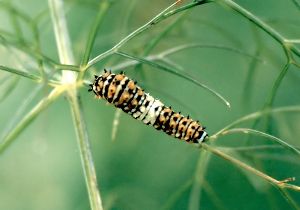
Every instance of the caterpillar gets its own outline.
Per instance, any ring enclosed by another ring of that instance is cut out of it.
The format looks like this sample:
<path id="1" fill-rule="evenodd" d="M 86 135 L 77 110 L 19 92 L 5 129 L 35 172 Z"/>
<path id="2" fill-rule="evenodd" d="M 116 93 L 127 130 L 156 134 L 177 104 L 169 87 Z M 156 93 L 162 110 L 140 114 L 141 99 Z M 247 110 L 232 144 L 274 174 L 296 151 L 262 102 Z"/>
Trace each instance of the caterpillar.
<path id="1" fill-rule="evenodd" d="M 196 143 L 200 143 L 204 141 L 208 135 L 206 132 L 204 127 L 197 121 L 195 121 L 188 116 L 187 117 L 183 116 L 180 112 L 176 112 L 171 109 L 171 107 L 165 106 L 160 100 L 156 99 L 149 94 L 144 92 L 142 88 L 137 85 L 137 82 L 129 78 L 122 72 L 119 74 L 114 74 L 109 71 L 109 72 L 104 69 L 104 74 L 98 76 L 96 75 L 93 83 L 89 85 L 90 87 L 89 91 L 93 91 L 98 99 L 102 98 L 106 100 L 111 104 L 129 114 L 134 118 L 139 120 L 148 125 L 152 125 L 156 130 L 161 130 L 167 134 L 179 139 L 184 140 L 187 142 Z"/>

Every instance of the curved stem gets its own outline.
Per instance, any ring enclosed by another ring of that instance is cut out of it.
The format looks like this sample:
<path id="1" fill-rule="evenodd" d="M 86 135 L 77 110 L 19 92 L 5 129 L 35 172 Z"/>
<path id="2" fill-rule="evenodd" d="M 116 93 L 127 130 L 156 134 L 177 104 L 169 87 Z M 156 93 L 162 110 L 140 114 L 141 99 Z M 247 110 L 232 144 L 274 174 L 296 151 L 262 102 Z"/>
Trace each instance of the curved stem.
<path id="1" fill-rule="evenodd" d="M 267 108 L 272 107 L 277 91 L 280 85 L 288 70 L 290 66 L 290 62 L 287 62 L 281 71 L 279 75 L 276 79 L 273 86 L 269 97 L 265 104 L 264 110 L 265 109 L 269 109 Z"/>
<path id="2" fill-rule="evenodd" d="M 273 141 L 276 142 L 282 146 L 298 155 L 300 155 L 300 150 L 299 150 L 295 147 L 287 143 L 281 139 L 272 135 L 256 130 L 247 128 L 232 128 L 234 129 L 230 129 L 223 132 L 222 135 L 226 135 L 234 133 L 249 133 L 264 137 Z"/>
<path id="3" fill-rule="evenodd" d="M 230 0 L 216 0 L 214 1 L 222 3 L 228 6 L 237 12 L 242 15 L 250 21 L 252 22 L 268 34 L 272 37 L 284 47 L 282 48 L 288 48 L 297 55 L 300 56 L 300 51 L 295 45 L 291 43 L 287 43 L 287 39 L 284 37 L 278 32 L 273 28 L 263 21 L 253 14 L 236 3 Z"/>
<path id="4" fill-rule="evenodd" d="M 195 1 L 179 8 L 168 12 L 167 11 L 179 3 L 182 0 L 177 0 L 176 2 L 172 4 L 157 15 L 149 21 L 131 33 L 119 42 L 113 47 L 105 52 L 102 53 L 97 56 L 91 60 L 89 61 L 84 70 L 88 69 L 90 67 L 108 56 L 113 54 L 126 43 L 135 37 L 161 21 L 173 15 L 201 4 L 209 3 L 210 2 L 205 0 L 201 1 Z"/>
<path id="5" fill-rule="evenodd" d="M 131 59 L 150 65 L 167 72 L 171 73 L 175 75 L 183 78 L 203 88 L 207 90 L 220 100 L 229 108 L 230 108 L 230 103 L 220 94 L 211 88 L 204 84 L 198 81 L 191 76 L 186 73 L 180 72 L 178 70 L 172 69 L 166 66 L 156 63 L 150 61 L 145 59 L 134 56 L 121 52 L 116 52 L 116 54 L 127 58 Z"/>
<path id="6" fill-rule="evenodd" d="M 284 112 L 300 112 L 300 106 L 290 106 L 288 107 L 283 107 L 272 109 L 256 112 L 252 113 L 238 119 L 221 129 L 210 137 L 210 139 L 216 139 L 220 134 L 233 127 L 244 122 L 251 120 L 256 119 L 264 115 L 271 114 L 279 113 Z"/>
<path id="7" fill-rule="evenodd" d="M 300 186 L 288 184 L 284 182 L 278 180 L 248 165 L 243 162 L 228 155 L 202 142 L 201 147 L 202 148 L 213 153 L 214 154 L 230 162 L 246 170 L 262 178 L 267 181 L 271 184 L 280 189 L 289 189 L 300 192 Z"/>

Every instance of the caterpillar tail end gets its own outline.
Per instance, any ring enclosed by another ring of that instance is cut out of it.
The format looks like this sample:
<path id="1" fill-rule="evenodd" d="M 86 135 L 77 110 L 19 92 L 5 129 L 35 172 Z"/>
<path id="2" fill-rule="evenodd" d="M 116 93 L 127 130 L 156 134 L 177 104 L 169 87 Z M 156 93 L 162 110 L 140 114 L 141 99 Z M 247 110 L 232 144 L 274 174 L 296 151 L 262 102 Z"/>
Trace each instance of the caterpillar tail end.
<path id="1" fill-rule="evenodd" d="M 202 143 L 206 141 L 208 136 L 209 136 L 207 132 L 205 131 L 204 130 L 201 136 L 198 140 L 198 143 Z"/>

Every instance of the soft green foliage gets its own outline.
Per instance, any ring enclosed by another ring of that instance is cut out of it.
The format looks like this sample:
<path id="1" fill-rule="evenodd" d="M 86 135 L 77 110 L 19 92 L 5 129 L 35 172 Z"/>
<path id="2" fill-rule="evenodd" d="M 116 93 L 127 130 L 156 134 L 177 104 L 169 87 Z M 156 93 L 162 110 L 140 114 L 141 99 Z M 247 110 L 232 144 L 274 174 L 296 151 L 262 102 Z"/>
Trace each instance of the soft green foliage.
<path id="1" fill-rule="evenodd" d="M 235 1 L 229 0 L 160 1 L 116 0 L 0 0 L 0 89 L 1 115 L 0 124 L 0 209 L 18 210 L 23 209 L 95 209 L 231 209 L 300 209 L 300 129 L 300 84 L 300 0 Z M 87 90 L 87 86 L 93 79 L 95 74 L 101 74 L 104 67 L 118 73 L 121 69 L 149 92 L 177 110 L 203 123 L 210 135 L 208 141 L 199 147 L 181 142 L 139 122 L 96 99 Z"/>

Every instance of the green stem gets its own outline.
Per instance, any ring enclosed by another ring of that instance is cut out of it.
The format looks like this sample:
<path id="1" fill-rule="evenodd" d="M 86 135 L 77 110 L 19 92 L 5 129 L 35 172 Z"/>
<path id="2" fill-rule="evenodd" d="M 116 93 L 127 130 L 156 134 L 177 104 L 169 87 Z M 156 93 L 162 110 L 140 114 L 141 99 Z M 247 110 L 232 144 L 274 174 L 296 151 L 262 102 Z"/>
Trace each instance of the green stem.
<path id="1" fill-rule="evenodd" d="M 36 22 L 32 22 L 31 26 L 35 42 L 34 51 L 35 51 L 40 54 L 41 54 L 41 51 L 40 36 L 37 24 Z M 44 64 L 44 60 L 40 58 L 39 58 L 35 60 L 37 60 L 38 68 L 39 66 L 40 73 L 44 81 L 47 81 L 47 75 L 45 71 Z"/>
<path id="2" fill-rule="evenodd" d="M 272 106 L 278 89 L 289 68 L 290 66 L 290 62 L 287 62 L 281 71 L 275 82 L 273 86 L 269 97 L 265 104 L 264 109 L 267 109 Z"/>
<path id="3" fill-rule="evenodd" d="M 89 144 L 89 140 L 84 120 L 83 115 L 81 111 L 82 107 L 78 98 L 79 96 L 76 89 L 76 79 L 77 73 L 66 70 L 62 72 L 62 81 L 68 88 L 67 93 L 67 97 L 71 107 L 72 116 L 75 127 L 80 154 L 81 161 L 84 173 L 84 176 L 87 187 L 91 209 L 94 210 L 101 210 L 103 209 L 100 195 L 97 184 L 97 180 L 95 171 L 95 167 L 93 161 Z M 67 27 L 64 6 L 62 0 L 49 0 L 49 5 L 52 17 L 53 24 L 59 56 L 61 63 L 67 64 L 74 65 L 74 60 L 69 34 Z"/>
<path id="4" fill-rule="evenodd" d="M 266 152 L 268 150 L 276 150 L 283 149 L 283 147 L 279 145 L 260 145 L 256 146 L 248 146 L 230 147 L 218 147 L 220 150 L 232 152 L 241 152 L 245 153 L 246 152 L 250 152 L 252 153 L 262 151 Z M 300 147 L 294 147 L 299 150 L 300 150 Z"/>
<path id="5" fill-rule="evenodd" d="M 160 17 L 158 18 L 160 19 L 156 20 L 157 21 L 152 23 L 155 24 L 161 21 L 162 20 L 181 12 L 192 8 L 196 6 L 201 5 L 208 3 L 210 3 L 213 1 L 211 0 L 196 0 L 191 3 L 185 5 L 177 9 L 172 10 L 168 12 L 167 12 Z"/>
<path id="6" fill-rule="evenodd" d="M 230 103 L 220 94 L 206 85 L 198 81 L 191 76 L 186 73 L 182 73 L 177 70 L 172 69 L 166 66 L 160 65 L 162 64 L 155 63 L 151 61 L 141 58 L 134 56 L 121 52 L 116 52 L 115 54 L 131 59 L 138 61 L 141 63 L 144 63 L 150 65 L 154 67 L 162 70 L 168 72 L 185 79 L 207 90 L 219 99 L 229 108 L 230 108 Z"/>
<path id="7" fill-rule="evenodd" d="M 200 209 L 201 197 L 201 192 L 203 188 L 203 184 L 207 170 L 208 165 L 211 158 L 211 154 L 206 151 L 202 151 L 199 155 L 196 168 L 194 175 L 194 180 L 189 198 L 188 206 L 188 210 L 196 209 Z"/>
<path id="8" fill-rule="evenodd" d="M 282 146 L 298 155 L 300 155 L 300 151 L 295 147 L 287 143 L 281 139 L 271 135 L 257 130 L 246 128 L 232 128 L 234 129 L 230 129 L 223 132 L 222 135 L 226 135 L 234 133 L 251 133 L 271 140 L 275 142 L 276 142 Z"/>
<path id="9" fill-rule="evenodd" d="M 54 31 L 56 42 L 56 44 L 58 51 L 60 62 L 64 64 L 69 64 L 74 65 L 75 62 L 71 46 L 71 42 L 69 36 L 69 34 L 65 17 L 64 12 L 64 8 L 63 1 L 61 0 L 48 0 L 49 4 Z M 62 83 L 70 84 L 74 82 L 76 79 L 76 73 L 68 70 L 66 68 L 66 70 L 62 72 Z"/>
<path id="10" fill-rule="evenodd" d="M 171 31 L 172 31 L 172 29 L 176 27 L 178 23 L 183 20 L 183 19 L 187 13 L 185 13 L 180 16 L 173 22 L 166 27 L 160 34 L 152 39 L 146 46 L 144 51 L 143 56 L 148 56 L 150 53 L 157 45 L 161 40 L 162 39 Z"/>
<path id="11" fill-rule="evenodd" d="M 281 193 L 288 203 L 296 210 L 300 210 L 300 207 L 299 206 L 290 195 L 289 195 L 287 190 L 285 189 L 279 188 L 280 193 Z"/>
<path id="12" fill-rule="evenodd" d="M 98 187 L 97 178 L 93 160 L 86 126 L 82 111 L 82 106 L 81 102 L 78 98 L 77 94 L 74 90 L 73 94 L 69 92 L 68 97 L 71 107 L 72 114 L 79 147 L 80 151 L 82 164 L 84 173 L 84 177 L 87 184 L 88 191 L 91 208 L 93 210 L 103 210 L 102 203 L 100 193 Z"/>
<path id="13" fill-rule="evenodd" d="M 15 33 L 14 34 L 18 36 L 18 39 L 19 43 L 24 44 L 25 42 L 23 35 L 23 33 L 18 19 L 15 10 L 11 9 L 9 9 L 10 13 L 10 17 L 11 19 L 12 25 L 14 28 Z"/>
<path id="14" fill-rule="evenodd" d="M 54 68 L 57 70 L 62 70 L 69 69 L 67 70 L 72 71 L 79 72 L 80 71 L 80 67 L 75 65 L 61 64 L 54 64 Z"/>
<path id="15" fill-rule="evenodd" d="M 0 34 L 0 43 L 4 45 L 4 46 L 8 48 L 10 47 L 14 47 L 23 52 L 32 56 L 38 60 L 43 60 L 45 64 L 45 62 L 46 62 L 51 65 L 56 65 L 57 63 L 57 62 L 50 58 L 40 53 L 35 50 L 31 49 L 31 47 L 26 45 L 27 44 L 21 45 L 23 44 L 13 42 L 6 39 L 2 36 L 1 37 L 1 32 Z M 6 36 L 8 36 L 12 37 L 14 35 L 10 34 Z"/>
<path id="16" fill-rule="evenodd" d="M 299 11 L 300 9 L 300 3 L 296 0 L 292 0 L 292 1 L 298 9 Z"/>
<path id="17" fill-rule="evenodd" d="M 0 145 L 0 154 L 8 147 L 29 124 L 44 110 L 53 102 L 64 92 L 64 88 L 56 88 L 45 98 L 44 98 L 22 119 L 15 125 L 13 130 L 8 133 L 4 138 Z"/>
<path id="18" fill-rule="evenodd" d="M 100 8 L 99 12 L 98 12 L 94 22 L 92 25 L 92 27 L 89 33 L 89 35 L 86 48 L 81 62 L 81 68 L 84 69 L 85 69 L 91 54 L 92 48 L 94 44 L 97 33 L 102 22 L 103 18 L 107 12 L 110 5 L 110 2 L 106 0 L 100 4 Z M 81 78 L 83 77 L 85 71 L 81 71 L 83 72 L 80 72 L 78 77 L 77 80 L 83 79 Z"/>
<path id="19" fill-rule="evenodd" d="M 211 136 L 210 139 L 216 139 L 219 135 L 223 133 L 227 130 L 235 126 L 244 122 L 245 122 L 256 119 L 264 115 L 279 113 L 286 112 L 300 112 L 300 106 L 291 106 L 287 107 L 283 107 L 271 109 L 261 111 L 252 113 L 245 116 L 229 124 Z"/>
<path id="20" fill-rule="evenodd" d="M 194 181 L 194 179 L 190 178 L 181 186 L 177 188 L 176 189 L 173 193 L 171 193 L 169 197 L 162 207 L 161 210 L 167 210 L 174 209 L 174 207 L 177 203 L 179 199 L 181 199 L 183 194 L 188 191 Z"/>
<path id="21" fill-rule="evenodd" d="M 42 83 L 43 81 L 43 79 L 41 77 L 34 74 L 33 74 L 19 70 L 4 66 L 1 66 L 0 64 L 0 71 L 2 70 L 8 72 L 30 79 L 38 83 Z M 47 84 L 50 86 L 54 86 L 53 87 L 58 85 L 61 84 L 61 83 L 55 80 L 47 80 Z"/>
<path id="22" fill-rule="evenodd" d="M 300 192 L 300 187 L 296 185 L 287 184 L 287 183 L 279 181 L 280 180 L 275 179 L 268 175 L 236 159 L 204 143 L 202 143 L 201 146 L 204 149 L 211 152 L 216 155 L 246 170 L 258 176 L 267 181 L 274 186 L 278 188 L 285 189 L 290 189 L 295 191 Z"/>
<path id="23" fill-rule="evenodd" d="M 0 65 L 0 70 L 1 70 L 12 73 L 17 75 L 22 76 L 37 82 L 40 83 L 42 80 L 42 78 L 34 74 L 33 74 L 19 70 L 12 68 Z"/>
<path id="24" fill-rule="evenodd" d="M 217 2 L 223 3 L 243 16 L 256 25 L 272 37 L 278 42 L 282 45 L 283 48 L 288 48 L 292 50 L 296 55 L 300 56 L 300 51 L 294 44 L 285 42 L 288 40 L 284 37 L 278 32 L 266 23 L 253 14 L 236 3 L 230 0 L 214 0 Z"/>
<path id="25" fill-rule="evenodd" d="M 184 13 L 184 14 L 180 16 L 174 21 L 170 24 L 157 36 L 152 39 L 149 43 L 145 45 L 145 48 L 143 53 L 143 57 L 145 57 L 149 55 L 151 51 L 155 48 L 160 41 L 162 39 L 174 28 L 175 28 L 180 21 L 184 19 L 182 18 L 186 16 L 184 15 L 188 13 Z M 140 69 L 142 65 L 136 65 L 135 70 L 139 70 Z M 141 70 L 140 72 L 142 72 Z"/>
<path id="26" fill-rule="evenodd" d="M 217 49 L 222 50 L 234 53 L 247 57 L 252 58 L 260 62 L 264 62 L 263 61 L 260 57 L 256 56 L 253 55 L 239 49 L 230 47 L 223 45 L 211 44 L 207 44 L 194 43 L 190 44 L 186 44 L 180 45 L 177 46 L 164 51 L 158 54 L 157 56 L 162 57 L 170 56 L 171 55 L 179 52 L 182 51 L 194 48 L 200 48 Z"/>
<path id="27" fill-rule="evenodd" d="M 91 60 L 90 60 L 86 66 L 85 70 L 87 69 L 101 60 L 113 54 L 126 43 L 135 37 L 144 32 L 151 27 L 165 19 L 173 15 L 201 4 L 208 3 L 208 1 L 203 0 L 205 1 L 199 1 L 190 3 L 179 8 L 168 12 L 167 11 L 178 3 L 178 1 L 172 4 L 157 15 L 149 21 L 131 33 L 110 49 L 103 53 L 102 53 Z"/>
<path id="28" fill-rule="evenodd" d="M 238 50 L 238 49 L 220 45 L 200 44 L 186 44 L 177 46 L 166 50 L 161 52 L 162 53 L 150 55 L 144 58 L 144 60 L 153 61 L 167 61 L 166 57 L 184 50 L 187 50 L 191 48 L 208 48 L 224 50 L 238 54 L 242 56 L 253 58 L 259 62 L 264 62 L 260 58 L 249 54 L 243 51 Z M 131 66 L 135 66 L 141 64 L 141 62 L 136 60 L 132 60 L 130 61 L 126 61 L 111 67 L 112 71 L 121 70 L 127 68 Z"/>

